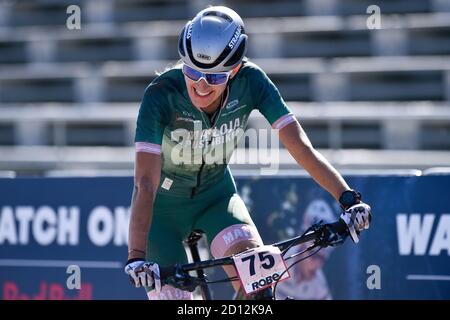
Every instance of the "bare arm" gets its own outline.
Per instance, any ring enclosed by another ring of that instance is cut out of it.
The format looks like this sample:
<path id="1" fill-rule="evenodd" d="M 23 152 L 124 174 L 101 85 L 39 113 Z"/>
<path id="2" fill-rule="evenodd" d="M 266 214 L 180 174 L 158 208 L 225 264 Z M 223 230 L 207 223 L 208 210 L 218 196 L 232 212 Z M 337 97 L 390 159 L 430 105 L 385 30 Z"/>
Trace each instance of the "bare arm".
<path id="1" fill-rule="evenodd" d="M 134 187 L 131 206 L 131 212 L 129 228 L 128 259 L 137 258 L 145 258 L 145 254 L 147 247 L 147 238 L 152 219 L 153 211 L 153 204 L 160 181 L 161 167 L 161 156 L 156 154 L 137 152 L 136 157 L 135 175 L 134 182 Z"/>
<path id="2" fill-rule="evenodd" d="M 343 191 L 350 189 L 349 187 L 343 178 L 337 171 L 318 151 L 314 149 L 309 139 L 299 123 L 296 121 L 287 125 L 278 131 L 280 139 L 286 148 L 298 163 L 300 165 L 311 175 L 313 179 L 325 189 L 337 200 L 338 200 Z"/>

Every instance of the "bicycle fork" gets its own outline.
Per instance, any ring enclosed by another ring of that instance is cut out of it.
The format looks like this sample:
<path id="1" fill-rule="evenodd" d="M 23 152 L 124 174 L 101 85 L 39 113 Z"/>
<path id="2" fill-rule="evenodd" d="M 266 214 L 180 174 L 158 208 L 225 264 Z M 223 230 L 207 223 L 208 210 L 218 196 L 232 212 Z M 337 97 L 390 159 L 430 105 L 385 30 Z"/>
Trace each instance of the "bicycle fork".
<path id="1" fill-rule="evenodd" d="M 237 293 L 234 298 L 236 300 L 273 300 L 273 291 L 271 287 L 261 290 L 256 293 L 249 295 L 245 294 L 242 287 Z M 202 234 L 199 230 L 195 230 L 191 232 L 191 233 L 185 241 L 185 242 L 189 249 L 194 263 L 201 261 L 198 248 L 198 241 L 202 238 Z M 200 290 L 203 300 L 212 300 L 212 295 L 207 283 L 202 283 L 200 286 Z M 197 277 L 201 279 L 201 280 L 205 280 L 204 269 L 196 270 Z"/>

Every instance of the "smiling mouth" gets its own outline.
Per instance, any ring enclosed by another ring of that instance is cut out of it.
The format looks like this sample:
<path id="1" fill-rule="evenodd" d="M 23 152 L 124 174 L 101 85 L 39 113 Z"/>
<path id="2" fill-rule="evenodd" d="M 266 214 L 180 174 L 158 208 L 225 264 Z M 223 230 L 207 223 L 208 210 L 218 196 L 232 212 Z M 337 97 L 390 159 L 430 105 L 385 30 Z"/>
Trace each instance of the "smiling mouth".
<path id="1" fill-rule="evenodd" d="M 194 90 L 195 94 L 202 98 L 210 95 L 213 91 L 207 92 L 202 92 L 196 91 L 198 90 L 194 88 Z"/>

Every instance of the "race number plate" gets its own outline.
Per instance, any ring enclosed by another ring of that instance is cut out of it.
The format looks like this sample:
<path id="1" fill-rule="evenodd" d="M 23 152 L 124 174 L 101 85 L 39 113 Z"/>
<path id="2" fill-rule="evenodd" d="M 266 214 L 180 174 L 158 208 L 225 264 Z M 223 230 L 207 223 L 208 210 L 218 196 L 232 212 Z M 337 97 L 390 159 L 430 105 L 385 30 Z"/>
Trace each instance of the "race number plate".
<path id="1" fill-rule="evenodd" d="M 234 262 L 240 279 L 246 293 L 249 294 L 268 287 L 275 284 L 275 282 L 287 279 L 290 277 L 289 272 L 286 272 L 286 267 L 279 248 L 272 246 L 264 246 L 252 249 L 233 256 Z"/>

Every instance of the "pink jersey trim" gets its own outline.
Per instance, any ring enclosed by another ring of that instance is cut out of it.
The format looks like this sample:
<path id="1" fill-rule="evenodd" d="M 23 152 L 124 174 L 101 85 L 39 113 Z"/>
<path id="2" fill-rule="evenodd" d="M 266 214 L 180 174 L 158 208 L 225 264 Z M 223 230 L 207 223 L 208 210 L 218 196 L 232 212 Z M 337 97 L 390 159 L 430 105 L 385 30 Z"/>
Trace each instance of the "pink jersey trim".
<path id="1" fill-rule="evenodd" d="M 160 145 L 146 142 L 136 142 L 135 144 L 135 148 L 136 152 L 142 152 L 154 154 L 161 154 L 161 147 Z"/>
<path id="2" fill-rule="evenodd" d="M 296 119 L 295 116 L 291 113 L 289 113 L 281 117 L 272 124 L 272 128 L 275 129 L 281 129 L 293 122 L 297 120 Z"/>

